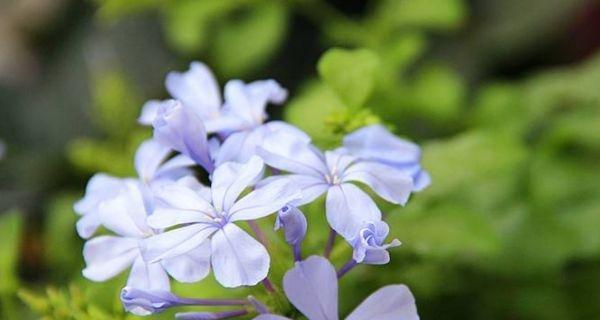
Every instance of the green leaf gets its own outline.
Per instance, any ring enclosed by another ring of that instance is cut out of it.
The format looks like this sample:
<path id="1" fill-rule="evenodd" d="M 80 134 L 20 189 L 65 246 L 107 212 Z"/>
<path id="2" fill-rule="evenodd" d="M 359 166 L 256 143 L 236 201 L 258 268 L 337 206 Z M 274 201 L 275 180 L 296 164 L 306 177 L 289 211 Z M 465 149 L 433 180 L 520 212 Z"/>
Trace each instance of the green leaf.
<path id="1" fill-rule="evenodd" d="M 366 49 L 360 49 L 350 50 L 335 48 L 327 51 L 320 59 L 318 63 L 318 70 L 321 77 L 348 106 L 354 108 L 362 107 L 372 92 L 376 84 L 379 73 L 379 57 L 373 51 Z"/>
<path id="2" fill-rule="evenodd" d="M 19 282 L 17 272 L 17 266 L 19 257 L 23 224 L 23 218 L 22 213 L 16 210 L 11 211 L 0 214 L 0 295 L 9 295 L 14 293 L 18 288 Z"/>
<path id="3" fill-rule="evenodd" d="M 381 24 L 398 27 L 418 27 L 439 30 L 453 30 L 461 26 L 467 15 L 467 7 L 465 1 L 461 0 L 405 0 L 401 1 L 393 0 L 387 0 L 380 3 L 374 16 Z"/>
<path id="4" fill-rule="evenodd" d="M 60 279 L 65 279 L 75 274 L 79 275 L 82 267 L 82 258 L 80 254 L 74 254 L 81 252 L 82 248 L 81 243 L 75 232 L 75 227 L 77 216 L 73 210 L 73 204 L 77 198 L 73 195 L 66 194 L 55 197 L 48 206 L 46 224 L 44 232 L 44 240 L 45 248 L 44 252 L 46 260 L 52 269 L 52 275 Z"/>
<path id="5" fill-rule="evenodd" d="M 215 21 L 220 19 L 226 14 L 240 5 L 244 1 L 232 0 L 205 0 L 201 1 L 191 0 L 172 1 L 165 11 L 165 21 L 164 23 L 167 39 L 176 50 L 186 54 L 191 54 L 200 51 L 204 46 L 209 36 L 211 29 L 211 24 Z"/>
<path id="6" fill-rule="evenodd" d="M 141 107 L 141 101 L 135 87 L 126 79 L 125 75 L 117 71 L 103 72 L 96 75 L 92 83 L 93 102 L 94 106 L 92 118 L 102 131 L 109 136 L 117 140 L 126 139 L 128 135 L 137 125 L 136 120 L 139 114 Z"/>
<path id="7" fill-rule="evenodd" d="M 327 124 L 327 120 L 333 115 L 346 112 L 346 108 L 343 103 L 335 93 L 327 86 L 321 83 L 315 81 L 309 83 L 304 87 L 299 90 L 299 94 L 291 99 L 284 111 L 284 118 L 291 123 L 308 133 L 316 143 L 321 146 L 335 146 L 339 141 L 340 137 L 335 134 Z"/>
<path id="8" fill-rule="evenodd" d="M 466 103 L 467 88 L 465 82 L 458 73 L 444 66 L 435 64 L 422 67 L 411 84 L 410 94 L 412 101 L 413 112 L 434 122 L 445 122 L 456 121 L 460 116 L 465 107 Z"/>
<path id="9" fill-rule="evenodd" d="M 237 77 L 248 74 L 262 67 L 274 54 L 282 42 L 287 31 L 288 16 L 286 7 L 282 3 L 273 1 L 261 3 L 247 8 L 242 15 L 233 15 L 219 21 L 218 27 L 211 36 L 211 45 L 209 52 L 212 63 L 218 74 L 225 77 Z"/>

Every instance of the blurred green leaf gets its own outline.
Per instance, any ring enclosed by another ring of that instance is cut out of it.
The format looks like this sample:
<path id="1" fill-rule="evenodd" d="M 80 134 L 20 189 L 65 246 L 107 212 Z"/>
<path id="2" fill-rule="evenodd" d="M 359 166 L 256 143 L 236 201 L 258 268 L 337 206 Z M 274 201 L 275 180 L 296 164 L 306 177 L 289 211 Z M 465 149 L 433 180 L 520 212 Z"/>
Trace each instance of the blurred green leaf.
<path id="1" fill-rule="evenodd" d="M 72 141 L 67 148 L 67 154 L 70 161 L 79 169 L 85 172 L 94 173 L 99 171 L 121 176 L 131 176 L 135 174 L 133 163 L 133 159 L 135 152 L 142 141 L 149 138 L 149 133 L 142 129 L 139 129 L 129 133 L 132 135 L 123 141 L 115 142 L 111 140 L 107 141 L 99 141 L 91 139 L 82 138 Z"/>
<path id="2" fill-rule="evenodd" d="M 429 65 L 420 69 L 410 86 L 410 92 L 412 99 L 412 103 L 413 112 L 426 118 L 434 122 L 446 122 L 458 120 L 462 112 L 465 108 L 467 90 L 466 85 L 460 75 L 448 68 L 441 65 Z"/>
<path id="3" fill-rule="evenodd" d="M 271 1 L 257 4 L 243 11 L 243 15 L 238 14 L 219 21 L 219 26 L 211 36 L 211 46 L 209 50 L 212 63 L 218 74 L 227 77 L 238 77 L 249 73 L 263 66 L 274 54 L 279 47 L 287 31 L 287 9 L 281 2 Z"/>
<path id="4" fill-rule="evenodd" d="M 402 1 L 390 0 L 380 2 L 372 18 L 379 20 L 380 24 L 392 27 L 416 27 L 440 30 L 455 29 L 462 25 L 467 15 L 467 7 L 465 1 L 461 0 L 404 0 Z"/>
<path id="5" fill-rule="evenodd" d="M 23 218 L 22 213 L 17 210 L 1 213 L 0 218 L 0 295 L 12 295 L 18 288 L 19 282 L 17 274 L 17 266 L 19 257 L 23 224 Z"/>
<path id="6" fill-rule="evenodd" d="M 96 75 L 92 82 L 93 102 L 94 106 L 93 110 L 92 119 L 105 134 L 115 139 L 121 140 L 127 138 L 129 133 L 137 126 L 136 120 L 139 114 L 141 107 L 141 100 L 138 95 L 135 87 L 130 84 L 122 73 L 115 71 L 111 72 L 104 72 Z"/>
<path id="7" fill-rule="evenodd" d="M 379 70 L 379 58 L 376 53 L 367 49 L 360 49 L 350 50 L 334 48 L 327 51 L 320 59 L 318 63 L 318 70 L 321 77 L 348 106 L 354 108 L 361 107 L 369 97 L 373 90 L 376 84 Z"/>
<path id="8" fill-rule="evenodd" d="M 308 133 L 317 144 L 321 146 L 333 146 L 338 143 L 339 137 L 336 137 L 327 125 L 327 119 L 333 115 L 345 112 L 346 108 L 344 104 L 334 92 L 327 86 L 321 83 L 315 81 L 308 84 L 299 91 L 298 95 L 292 98 L 284 110 L 285 114 L 284 118 L 291 123 Z"/>
<path id="9" fill-rule="evenodd" d="M 66 279 L 74 275 L 79 275 L 82 267 L 82 258 L 80 254 L 76 254 L 82 251 L 81 242 L 77 236 L 75 231 L 75 227 L 77 216 L 73 210 L 73 204 L 78 197 L 70 194 L 63 194 L 54 198 L 48 206 L 46 224 L 43 237 L 45 248 L 44 252 L 46 260 L 52 269 L 52 274 L 59 279 Z"/>
<path id="10" fill-rule="evenodd" d="M 244 2 L 239 0 L 206 0 L 202 1 L 188 0 L 180 0 L 171 2 L 166 11 L 165 20 L 165 26 L 167 38 L 176 49 L 183 53 L 190 54 L 202 50 L 211 30 L 211 24 Z"/>
<path id="11" fill-rule="evenodd" d="M 401 210 L 392 211 L 388 218 L 394 236 L 403 242 L 402 248 L 391 253 L 407 250 L 415 252 L 421 256 L 428 258 L 443 259 L 451 260 L 456 259 L 469 260 L 493 254 L 500 248 L 500 242 L 489 217 L 472 211 L 467 208 L 448 204 L 429 208 L 424 212 L 417 214 L 406 214 Z"/>
<path id="12" fill-rule="evenodd" d="M 483 214 L 490 214 L 489 210 L 500 208 L 508 202 L 519 198 L 518 182 L 520 182 L 519 171 L 524 170 L 525 160 L 527 160 L 527 150 L 518 137 L 506 132 L 480 131 L 464 132 L 452 138 L 428 143 L 423 145 L 423 166 L 430 172 L 432 179 L 432 185 L 419 196 L 429 201 L 448 201 L 452 203 L 463 202 L 473 208 L 477 208 Z"/>

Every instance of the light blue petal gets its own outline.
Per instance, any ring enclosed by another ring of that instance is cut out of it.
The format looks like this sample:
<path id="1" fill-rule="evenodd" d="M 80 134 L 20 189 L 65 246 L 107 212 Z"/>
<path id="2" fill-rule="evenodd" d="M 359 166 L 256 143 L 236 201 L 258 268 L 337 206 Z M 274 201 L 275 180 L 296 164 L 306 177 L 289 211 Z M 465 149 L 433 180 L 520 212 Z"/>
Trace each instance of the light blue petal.
<path id="1" fill-rule="evenodd" d="M 217 229 L 212 224 L 196 223 L 150 237 L 140 242 L 142 254 L 145 260 L 150 262 L 154 262 L 188 253 L 203 244 Z"/>
<path id="2" fill-rule="evenodd" d="M 165 101 L 155 100 L 149 100 L 142 106 L 142 110 L 140 115 L 137 120 L 139 124 L 147 126 L 151 126 L 153 122 L 156 117 L 158 110 L 160 106 Z"/>
<path id="3" fill-rule="evenodd" d="M 243 119 L 249 128 L 261 125 L 267 118 L 265 110 L 268 102 L 279 104 L 284 102 L 287 97 L 287 91 L 280 86 L 275 80 L 265 80 L 257 81 L 247 84 L 239 80 L 231 80 L 225 86 L 225 102 L 224 113 Z"/>
<path id="4" fill-rule="evenodd" d="M 179 101 L 171 100 L 166 103 L 161 105 L 157 113 L 157 116 L 153 123 L 154 133 L 154 139 L 162 144 L 182 153 L 189 157 L 208 171 L 212 173 L 213 165 L 209 153 L 209 149 L 206 132 L 202 120 L 198 115 L 187 109 Z"/>
<path id="5" fill-rule="evenodd" d="M 365 299 L 345 320 L 370 320 L 374 319 L 381 320 L 419 320 L 414 297 L 406 285 L 389 285 L 378 290 Z"/>
<path id="6" fill-rule="evenodd" d="M 162 260 L 161 263 L 164 269 L 177 281 L 185 283 L 190 283 L 199 281 L 205 278 L 208 274 L 210 270 L 210 259 L 211 249 L 209 241 L 205 241 L 203 244 L 185 254 L 171 258 Z"/>
<path id="7" fill-rule="evenodd" d="M 169 279 L 167 274 L 160 263 L 148 263 L 144 261 L 140 255 L 138 255 L 133 264 L 131 269 L 127 283 L 127 286 L 143 290 L 153 290 L 170 291 L 170 286 Z"/>
<path id="8" fill-rule="evenodd" d="M 292 181 L 292 184 L 300 189 L 302 194 L 302 198 L 294 201 L 291 203 L 295 206 L 300 206 L 311 202 L 326 192 L 330 186 L 325 181 L 322 177 L 318 178 L 313 176 L 296 174 L 291 174 L 287 175 L 281 175 L 271 176 L 261 181 L 257 185 L 258 188 L 278 180 L 285 179 Z"/>
<path id="9" fill-rule="evenodd" d="M 413 184 L 412 177 L 390 167 L 385 165 L 370 161 L 360 161 L 349 166 L 344 174 L 343 179 L 344 182 L 353 181 L 361 182 L 367 185 L 381 197 L 390 202 L 403 205 L 407 202 L 410 195 L 413 189 Z"/>
<path id="10" fill-rule="evenodd" d="M 420 148 L 415 144 L 409 141 L 397 137 L 391 133 L 384 127 L 378 124 L 367 126 L 345 136 L 343 140 L 343 147 L 353 154 L 368 159 L 374 159 L 383 161 L 392 164 L 410 164 L 419 162 L 421 155 Z"/>
<path id="11" fill-rule="evenodd" d="M 188 71 L 182 73 L 178 72 L 171 72 L 167 75 L 165 83 L 168 91 L 173 98 L 181 101 L 186 107 L 191 109 L 203 120 L 211 119 L 219 115 L 219 111 L 222 103 L 218 84 L 214 76 L 208 67 L 204 64 L 200 62 L 192 62 Z"/>
<path id="12" fill-rule="evenodd" d="M 266 216 L 277 211 L 289 203 L 302 198 L 301 190 L 293 184 L 291 180 L 285 179 L 279 179 L 254 190 L 233 204 L 229 211 L 228 217 L 229 221 L 252 220 Z"/>
<path id="13" fill-rule="evenodd" d="M 373 221 L 381 221 L 381 213 L 372 199 L 366 193 L 350 183 L 344 183 L 344 184 L 333 186 L 328 191 L 326 202 L 326 211 L 327 219 L 331 227 L 338 233 L 348 240 L 353 239 L 366 222 Z"/>
<path id="14" fill-rule="evenodd" d="M 147 209 L 145 205 L 144 198 L 139 182 L 125 181 L 126 188 L 121 191 L 119 195 L 100 204 L 99 211 L 100 220 L 103 225 L 110 230 L 122 236 L 142 238 L 152 233 L 151 228 L 146 224 L 147 214 Z"/>
<path id="15" fill-rule="evenodd" d="M 89 181 L 86 188 L 85 196 L 74 204 L 74 211 L 78 214 L 84 216 L 77 222 L 77 230 L 79 235 L 85 239 L 91 237 L 100 225 L 100 219 L 98 213 L 99 205 L 104 201 L 118 195 L 125 186 L 124 182 L 129 180 L 112 177 L 104 173 L 100 173 L 93 176 Z"/>
<path id="16" fill-rule="evenodd" d="M 171 152 L 170 148 L 151 139 L 143 142 L 141 144 L 136 152 L 134 161 L 136 170 L 140 178 L 144 181 L 149 182 L 153 180 L 159 167 L 166 159 Z"/>
<path id="17" fill-rule="evenodd" d="M 325 258 L 318 256 L 311 256 L 305 260 L 296 263 L 295 267 L 288 271 L 285 275 L 283 281 L 283 288 L 288 298 L 293 305 L 309 319 L 314 320 L 338 320 L 338 304 L 337 297 L 338 293 L 337 276 L 336 271 L 332 264 Z"/>
<path id="18" fill-rule="evenodd" d="M 288 132 L 278 132 L 277 134 L 265 138 L 263 145 L 257 150 L 257 154 L 269 165 L 280 170 L 298 174 L 307 175 L 319 178 L 323 178 L 328 172 L 323 154 L 315 147 L 309 144 L 304 140 Z"/>
<path id="19" fill-rule="evenodd" d="M 137 239 L 112 236 L 99 236 L 87 241 L 84 246 L 83 251 L 83 256 L 87 267 L 82 272 L 84 277 L 94 281 L 105 281 L 117 275 L 129 267 L 139 255 L 138 243 Z"/>
<path id="20" fill-rule="evenodd" d="M 251 286 L 255 285 L 266 277 L 269 270 L 270 258 L 264 246 L 244 231 L 232 223 L 229 223 L 214 234 L 211 240 L 212 252 L 211 260 L 214 274 L 217 281 L 225 287 Z"/>
<path id="21" fill-rule="evenodd" d="M 264 165 L 263 161 L 258 157 L 252 157 L 247 163 L 241 164 L 242 163 L 228 162 L 223 164 L 218 167 L 213 174 L 211 187 L 212 193 L 213 205 L 218 212 L 223 211 L 227 212 L 241 193 L 248 187 L 257 182 L 263 176 Z"/>

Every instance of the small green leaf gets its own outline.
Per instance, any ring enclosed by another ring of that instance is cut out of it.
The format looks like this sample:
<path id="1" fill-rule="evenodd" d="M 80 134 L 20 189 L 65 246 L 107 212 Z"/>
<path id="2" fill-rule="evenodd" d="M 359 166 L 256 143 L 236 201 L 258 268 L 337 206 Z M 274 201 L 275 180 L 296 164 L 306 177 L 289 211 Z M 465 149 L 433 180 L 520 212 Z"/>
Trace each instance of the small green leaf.
<path id="1" fill-rule="evenodd" d="M 362 107 L 374 89 L 379 75 L 379 58 L 376 53 L 368 49 L 362 49 L 350 50 L 335 48 L 327 51 L 320 59 L 318 63 L 318 70 L 321 77 L 348 106 L 354 108 Z"/>

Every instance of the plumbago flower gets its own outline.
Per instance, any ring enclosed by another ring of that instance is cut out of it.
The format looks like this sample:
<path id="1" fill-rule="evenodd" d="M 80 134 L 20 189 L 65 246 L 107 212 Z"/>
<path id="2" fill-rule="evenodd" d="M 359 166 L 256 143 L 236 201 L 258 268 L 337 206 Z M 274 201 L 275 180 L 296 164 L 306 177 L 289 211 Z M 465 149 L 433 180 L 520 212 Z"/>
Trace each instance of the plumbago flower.
<path id="1" fill-rule="evenodd" d="M 281 133 L 277 136 L 267 138 L 259 149 L 259 155 L 271 166 L 277 169 L 289 172 L 289 175 L 272 177 L 268 180 L 291 179 L 303 192 L 303 199 L 294 204 L 299 205 L 311 202 L 322 194 L 326 193 L 326 215 L 330 226 L 338 233 L 347 239 L 352 239 L 367 221 L 381 221 L 381 213 L 372 198 L 353 183 L 358 182 L 365 184 L 387 201 L 397 204 L 405 205 L 413 188 L 412 178 L 403 172 L 377 162 L 363 160 L 346 153 L 335 151 L 328 151 L 323 153 L 315 147 L 293 136 Z"/>
<path id="2" fill-rule="evenodd" d="M 338 309 L 338 279 L 335 269 L 327 259 L 317 256 L 312 256 L 301 262 L 297 262 L 295 267 L 286 273 L 283 282 L 284 291 L 292 304 L 310 320 L 339 320 Z M 403 285 L 389 285 L 378 290 L 365 299 L 358 307 L 347 316 L 345 320 L 419 320 L 414 298 L 408 288 Z M 258 315 L 254 320 L 289 320 L 289 318 L 271 314 Z"/>
<path id="3" fill-rule="evenodd" d="M 77 229 L 78 233 L 82 238 L 86 239 L 92 236 L 101 224 L 99 216 L 99 207 L 101 203 L 115 197 L 124 190 L 127 189 L 127 185 L 136 181 L 140 182 L 142 188 L 153 188 L 158 185 L 168 182 L 183 176 L 189 173 L 188 167 L 193 165 L 194 161 L 183 155 L 179 155 L 172 158 L 168 159 L 171 149 L 153 140 L 147 140 L 140 145 L 135 155 L 135 168 L 138 175 L 138 179 L 132 178 L 118 178 L 103 173 L 99 173 L 93 176 L 87 184 L 85 196 L 74 205 L 74 209 L 76 213 L 82 216 L 77 223 Z M 149 198 L 148 193 L 144 192 L 145 198 Z M 152 199 L 144 199 L 148 202 Z"/>
<path id="4" fill-rule="evenodd" d="M 167 185 L 156 193 L 157 202 L 161 203 L 148 219 L 149 226 L 160 229 L 181 225 L 181 227 L 149 238 L 144 242 L 143 255 L 151 263 L 178 256 L 202 246 L 210 247 L 210 254 L 198 263 L 207 264 L 211 262 L 216 279 L 225 287 L 235 287 L 245 285 L 254 285 L 265 278 L 269 270 L 270 258 L 264 246 L 234 224 L 234 222 L 258 219 L 277 211 L 288 203 L 300 198 L 300 191 L 290 181 L 283 179 L 268 183 L 240 198 L 241 193 L 248 187 L 257 182 L 263 175 L 264 163 L 259 157 L 253 157 L 245 164 L 229 162 L 217 167 L 212 176 L 211 192 L 209 196 L 178 184 Z"/>
<path id="5" fill-rule="evenodd" d="M 86 278 L 96 281 L 104 281 L 115 276 L 131 266 L 131 270 L 127 285 L 135 288 L 151 290 L 169 290 L 169 284 L 168 273 L 179 281 L 186 282 L 197 281 L 205 277 L 208 272 L 208 265 L 201 263 L 209 252 L 207 246 L 199 246 L 194 249 L 156 264 L 147 263 L 141 256 L 140 241 L 159 232 L 151 227 L 145 222 L 150 211 L 150 205 L 144 202 L 143 190 L 139 182 L 129 180 L 124 182 L 123 188 L 119 190 L 116 196 L 99 204 L 98 213 L 100 223 L 106 228 L 116 234 L 99 236 L 87 241 L 84 246 L 83 253 L 86 266 L 82 273 Z"/>
<path id="6" fill-rule="evenodd" d="M 219 147 L 221 151 L 212 158 L 216 165 L 229 161 L 246 162 L 251 156 L 255 154 L 255 150 L 265 137 L 281 132 L 285 132 L 295 135 L 299 138 L 308 142 L 310 138 L 304 133 L 293 126 L 281 121 L 264 122 L 268 117 L 265 110 L 268 103 L 281 104 L 287 99 L 287 91 L 274 80 L 259 80 L 247 84 L 239 80 L 231 80 L 225 85 L 224 96 L 226 101 L 222 101 L 217 81 L 207 66 L 199 62 L 192 62 L 188 71 L 183 73 L 172 72 L 168 74 L 165 82 L 167 89 L 173 98 L 179 101 L 180 107 L 186 110 L 186 115 L 183 126 L 177 126 L 182 123 L 173 123 L 183 133 L 188 133 L 166 143 L 172 146 L 183 145 L 174 149 L 190 156 L 206 169 L 212 171 L 206 164 L 205 153 L 200 159 L 196 159 L 197 153 L 182 151 L 184 149 L 205 144 L 204 134 L 198 131 L 200 126 L 209 134 L 215 133 L 222 138 L 228 137 Z M 152 125 L 157 128 L 157 118 L 163 118 L 166 109 L 173 109 L 174 100 L 167 100 L 163 101 L 151 100 L 144 105 L 139 122 L 146 125 Z M 160 121 L 158 126 L 162 126 L 167 121 Z"/>
<path id="7" fill-rule="evenodd" d="M 404 205 L 412 192 L 420 191 L 430 183 L 429 174 L 421 167 L 419 146 L 394 136 L 382 126 L 376 125 L 363 128 L 346 136 L 340 148 L 323 153 L 311 144 L 310 137 L 295 127 L 280 121 L 267 122 L 266 106 L 270 103 L 282 104 L 288 92 L 272 79 L 245 83 L 237 79 L 226 83 L 222 100 L 215 77 L 204 64 L 193 62 L 185 73 L 172 72 L 167 76 L 166 86 L 173 99 L 146 103 L 138 122 L 153 126 L 153 138 L 141 144 L 135 156 L 136 178 L 116 178 L 100 172 L 90 179 L 84 197 L 73 206 L 80 217 L 76 228 L 82 238 L 91 238 L 100 225 L 114 234 L 94 237 L 85 243 L 83 253 L 86 264 L 83 275 L 92 281 L 104 281 L 130 268 L 130 277 L 121 292 L 121 300 L 126 310 L 138 315 L 148 315 L 179 306 L 239 306 L 231 310 L 177 313 L 177 319 L 222 319 L 245 316 L 260 320 L 283 320 L 283 315 L 298 314 L 284 303 L 268 306 L 251 296 L 244 299 L 203 299 L 180 297 L 170 291 L 170 277 L 180 282 L 198 282 L 212 271 L 217 281 L 225 287 L 253 286 L 262 281 L 273 302 L 284 298 L 268 277 L 271 261 L 281 257 L 269 255 L 267 239 L 255 221 L 275 213 L 275 230 L 284 229 L 285 242 L 292 248 L 295 265 L 283 278 L 283 290 L 293 306 L 310 320 L 339 320 L 337 304 L 337 282 L 358 264 L 378 265 L 390 262 L 388 249 L 401 245 L 397 239 L 385 243 L 390 230 L 375 202 L 359 185 L 364 185 L 390 203 Z M 300 208 L 326 193 L 325 213 L 331 230 L 325 252 L 327 258 L 338 232 L 354 250 L 348 262 L 337 270 L 326 258 L 314 256 L 302 261 L 302 246 L 311 224 Z M 409 320 L 418 319 L 414 298 L 408 288 L 402 285 L 390 285 L 382 288 L 371 295 L 346 318 L 350 320 Z M 240 220 L 248 223 L 260 242 L 236 225 Z M 209 185 L 202 185 L 195 175 L 202 171 L 208 175 Z M 272 170 L 265 170 L 266 163 Z M 265 171 L 272 175 L 265 178 Z"/>

